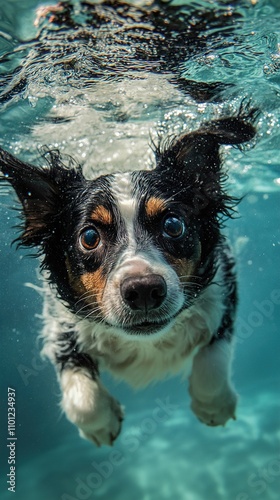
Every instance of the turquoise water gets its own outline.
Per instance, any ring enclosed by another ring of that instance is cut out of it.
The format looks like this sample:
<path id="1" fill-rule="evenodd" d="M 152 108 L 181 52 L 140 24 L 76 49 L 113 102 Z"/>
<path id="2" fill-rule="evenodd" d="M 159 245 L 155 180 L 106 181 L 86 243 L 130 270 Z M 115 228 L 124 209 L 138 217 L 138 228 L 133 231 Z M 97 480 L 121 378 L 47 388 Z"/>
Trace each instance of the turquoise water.
<path id="1" fill-rule="evenodd" d="M 240 301 L 237 325 L 233 380 L 240 397 L 237 420 L 229 422 L 225 428 L 209 428 L 200 424 L 190 410 L 187 382 L 177 377 L 136 392 L 104 375 L 105 384 L 127 409 L 122 434 L 113 447 L 97 449 L 79 437 L 75 429 L 62 415 L 59 408 L 59 391 L 52 367 L 40 359 L 37 338 L 40 327 L 41 297 L 28 283 L 38 285 L 36 260 L 26 258 L 27 253 L 9 245 L 17 233 L 13 226 L 18 222 L 14 197 L 2 188 L 0 212 L 1 354 L 1 499 L 7 500 L 13 493 L 7 490 L 8 457 L 7 404 L 8 386 L 16 389 L 16 490 L 14 497 L 19 500 L 127 499 L 142 500 L 217 500 L 278 499 L 280 490 L 279 391 L 280 386 L 279 363 L 280 344 L 279 261 L 280 230 L 279 225 L 280 188 L 279 117 L 280 93 L 280 5 L 278 0 L 227 2 L 185 1 L 185 22 L 195 23 L 197 18 L 211 11 L 228 13 L 228 25 L 221 27 L 209 22 L 199 45 L 180 65 L 181 79 L 195 83 L 219 84 L 219 90 L 210 97 L 205 95 L 195 98 L 169 82 L 166 73 L 143 68 L 135 86 L 135 68 L 122 69 L 125 59 L 123 43 L 116 54 L 120 74 L 111 79 L 112 68 L 107 64 L 104 79 L 86 73 L 84 66 L 85 48 L 75 47 L 81 64 L 75 72 L 65 54 L 57 54 L 58 43 L 40 36 L 47 49 L 39 58 L 34 21 L 40 2 L 33 0 L 14 0 L 0 4 L 0 145 L 27 160 L 34 161 L 39 157 L 38 149 L 45 144 L 73 155 L 89 174 L 94 171 L 150 167 L 149 135 L 158 130 L 171 134 L 195 128 L 203 119 L 238 110 L 244 97 L 260 109 L 257 138 L 243 152 L 230 148 L 224 150 L 226 165 L 230 172 L 229 189 L 237 196 L 246 195 L 239 207 L 240 217 L 227 223 L 227 231 L 238 256 Z M 101 44 L 99 49 L 105 62 L 107 48 Z M 75 1 L 77 19 L 85 23 Z M 161 408 L 161 420 L 156 419 L 157 408 Z"/>

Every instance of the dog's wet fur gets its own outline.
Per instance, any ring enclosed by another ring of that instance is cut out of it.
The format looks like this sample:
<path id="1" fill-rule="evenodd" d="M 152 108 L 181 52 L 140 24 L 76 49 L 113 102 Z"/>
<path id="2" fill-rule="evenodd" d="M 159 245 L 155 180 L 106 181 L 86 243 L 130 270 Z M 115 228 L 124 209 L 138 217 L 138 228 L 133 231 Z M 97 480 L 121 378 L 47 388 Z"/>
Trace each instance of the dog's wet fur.
<path id="1" fill-rule="evenodd" d="M 0 149 L 0 167 L 3 175 L 2 180 L 11 184 L 21 202 L 23 222 L 18 242 L 23 246 L 36 248 L 40 257 L 45 291 L 44 320 L 44 352 L 55 365 L 62 390 L 62 406 L 69 420 L 77 425 L 82 435 L 98 445 L 112 444 L 120 432 L 123 410 L 119 403 L 110 395 L 100 381 L 99 371 L 105 369 L 134 386 L 139 387 L 184 369 L 187 361 L 191 362 L 190 389 L 193 411 L 201 421 L 209 425 L 222 425 L 235 416 L 237 398 L 230 380 L 233 330 L 237 300 L 235 265 L 229 246 L 221 231 L 221 221 L 231 216 L 237 201 L 225 191 L 226 176 L 222 168 L 220 149 L 222 145 L 239 145 L 251 140 L 255 134 L 254 120 L 256 113 L 242 107 L 236 116 L 229 116 L 203 123 L 199 129 L 153 145 L 156 161 L 155 169 L 103 175 L 92 180 L 86 179 L 80 165 L 55 151 L 49 151 L 45 156 L 45 167 L 38 167 L 24 162 Z M 164 25 L 150 8 L 141 14 L 151 23 L 155 18 Z M 174 15 L 168 18 L 169 7 L 165 6 L 165 20 L 174 24 Z M 103 8 L 110 6 L 110 16 L 114 4 L 103 3 Z M 117 10 L 130 8 L 119 4 Z"/>

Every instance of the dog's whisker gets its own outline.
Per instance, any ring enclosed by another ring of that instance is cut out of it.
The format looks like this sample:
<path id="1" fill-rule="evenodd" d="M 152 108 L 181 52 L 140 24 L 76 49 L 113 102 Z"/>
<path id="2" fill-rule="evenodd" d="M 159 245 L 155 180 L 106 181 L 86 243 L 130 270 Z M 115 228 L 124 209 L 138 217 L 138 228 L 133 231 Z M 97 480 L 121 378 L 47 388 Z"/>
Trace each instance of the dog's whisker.
<path id="1" fill-rule="evenodd" d="M 98 324 L 100 325 L 104 323 L 105 323 L 105 319 L 101 316 L 100 312 L 96 316 L 96 311 L 92 310 L 84 317 L 85 320 L 91 318 L 89 319 L 93 318 L 95 321 L 96 322 L 100 323 Z"/>
<path id="2" fill-rule="evenodd" d="M 95 293 L 91 291 L 88 292 L 82 296 L 75 302 L 75 306 L 78 306 L 79 303 L 84 302 L 90 299 L 92 299 L 96 300 L 98 296 L 98 293 Z"/>
<path id="3" fill-rule="evenodd" d="M 75 305 L 77 306 L 79 303 L 80 302 L 84 300 L 89 297 L 94 297 L 94 298 L 98 296 L 98 293 L 97 292 L 95 293 L 90 290 L 85 292 L 84 292 L 76 302 Z"/>
<path id="4" fill-rule="evenodd" d="M 86 313 L 90 308 L 90 310 L 92 313 L 96 313 L 96 312 L 100 311 L 100 310 L 99 306 L 91 307 L 93 306 L 88 305 L 84 305 L 84 306 L 80 308 L 77 312 L 77 314 L 83 314 L 84 310 Z"/>

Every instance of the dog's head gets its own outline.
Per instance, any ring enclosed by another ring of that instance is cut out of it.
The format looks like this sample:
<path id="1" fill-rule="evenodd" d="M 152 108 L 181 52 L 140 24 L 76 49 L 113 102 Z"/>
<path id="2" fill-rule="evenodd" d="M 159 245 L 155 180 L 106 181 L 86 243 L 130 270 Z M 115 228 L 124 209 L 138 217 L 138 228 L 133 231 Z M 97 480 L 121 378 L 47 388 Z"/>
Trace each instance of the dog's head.
<path id="1" fill-rule="evenodd" d="M 249 140 L 255 135 L 255 129 L 248 121 L 238 117 L 212 121 L 198 130 L 169 141 L 155 148 L 157 166 L 154 170 L 102 176 L 92 181 L 85 179 L 79 166 L 71 165 L 65 167 L 58 152 L 49 152 L 48 167 L 36 167 L 22 162 L 4 151 L 0 151 L 0 166 L 5 179 L 13 186 L 23 207 L 24 227 L 19 239 L 21 244 L 30 247 L 38 246 L 43 257 L 42 266 L 49 271 L 49 279 L 57 288 L 59 294 L 76 314 L 114 327 L 124 334 L 146 335 L 165 331 L 181 310 L 190 306 L 196 296 L 211 280 L 215 272 L 214 259 L 216 249 L 220 239 L 219 223 L 221 216 L 229 214 L 235 201 L 224 192 L 219 147 L 223 144 L 239 144 Z"/>

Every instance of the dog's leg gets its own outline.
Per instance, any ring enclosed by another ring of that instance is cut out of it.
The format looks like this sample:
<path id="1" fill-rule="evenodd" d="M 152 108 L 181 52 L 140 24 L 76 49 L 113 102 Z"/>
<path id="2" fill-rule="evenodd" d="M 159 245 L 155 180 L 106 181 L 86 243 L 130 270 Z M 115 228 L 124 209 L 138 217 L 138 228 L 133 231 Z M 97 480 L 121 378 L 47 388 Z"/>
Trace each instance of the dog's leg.
<path id="1" fill-rule="evenodd" d="M 211 426 L 224 425 L 231 418 L 235 419 L 235 411 L 237 400 L 237 396 L 231 384 L 230 378 L 230 374 L 232 351 L 232 342 L 226 338 L 221 339 L 216 339 L 210 344 L 201 348 L 194 359 L 192 371 L 190 378 L 190 392 L 192 399 L 192 409 L 199 419 L 204 423 Z"/>
<path id="2" fill-rule="evenodd" d="M 81 436 L 93 441 L 98 447 L 103 444 L 112 445 L 121 430 L 121 423 L 123 419 L 123 412 L 120 405 L 108 392 L 98 379 L 93 380 L 91 376 L 86 370 L 80 369 L 64 369 L 61 374 L 61 385 L 63 393 L 62 406 L 69 420 L 73 423 L 78 426 Z"/>
<path id="3" fill-rule="evenodd" d="M 105 444 L 111 446 L 120 432 L 123 418 L 123 411 L 119 403 L 108 392 L 99 379 L 97 363 L 87 354 L 79 351 L 78 345 L 74 342 L 72 338 L 67 341 L 64 334 L 64 340 L 57 343 L 55 356 L 62 392 L 62 407 L 68 419 L 73 423 L 78 426 L 81 436 L 86 438 L 93 442 L 98 446 Z"/>

